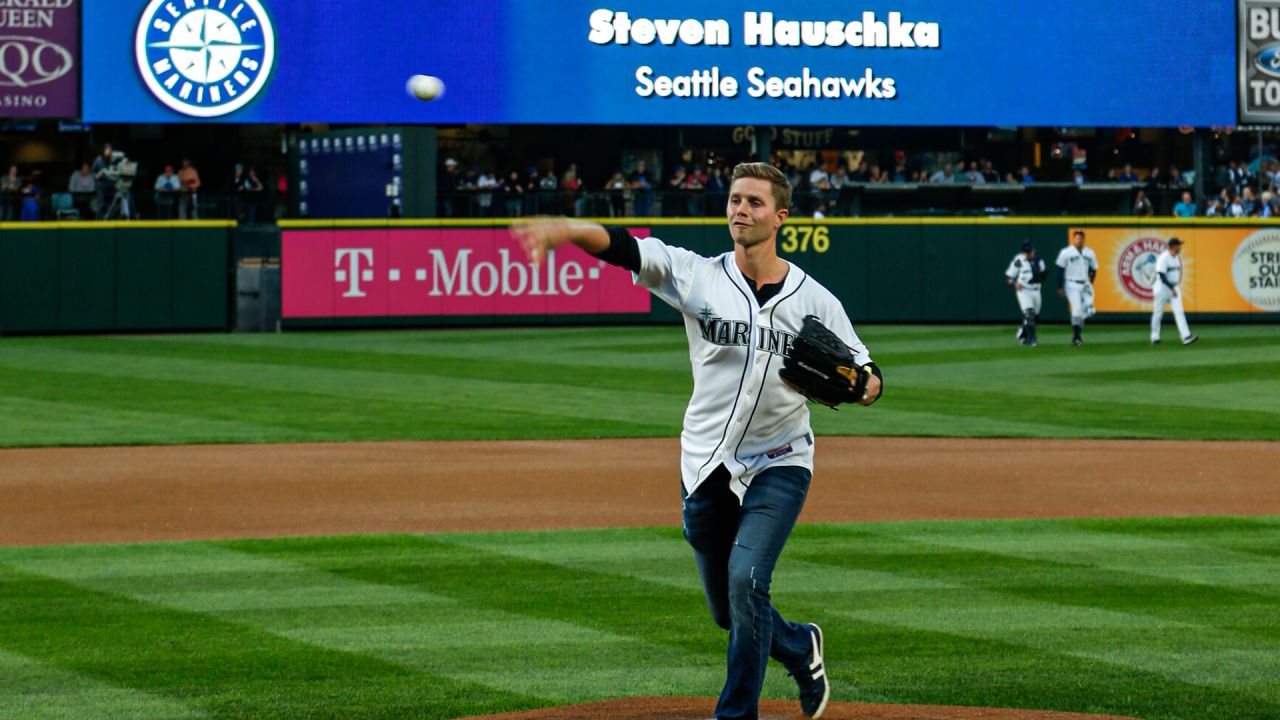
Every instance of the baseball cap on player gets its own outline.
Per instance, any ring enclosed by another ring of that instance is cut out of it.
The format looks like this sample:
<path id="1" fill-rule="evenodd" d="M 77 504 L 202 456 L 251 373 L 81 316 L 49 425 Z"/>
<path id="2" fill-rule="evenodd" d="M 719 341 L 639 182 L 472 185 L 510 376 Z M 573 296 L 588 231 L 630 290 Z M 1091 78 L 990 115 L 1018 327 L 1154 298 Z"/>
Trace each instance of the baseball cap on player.
<path id="1" fill-rule="evenodd" d="M 1034 249 L 1033 243 L 1030 241 L 1024 241 L 1021 246 L 1021 250 L 1025 252 L 1030 251 Z"/>
<path id="2" fill-rule="evenodd" d="M 1170 247 L 1184 244 L 1183 241 L 1179 238 L 1173 237 L 1167 242 Z"/>

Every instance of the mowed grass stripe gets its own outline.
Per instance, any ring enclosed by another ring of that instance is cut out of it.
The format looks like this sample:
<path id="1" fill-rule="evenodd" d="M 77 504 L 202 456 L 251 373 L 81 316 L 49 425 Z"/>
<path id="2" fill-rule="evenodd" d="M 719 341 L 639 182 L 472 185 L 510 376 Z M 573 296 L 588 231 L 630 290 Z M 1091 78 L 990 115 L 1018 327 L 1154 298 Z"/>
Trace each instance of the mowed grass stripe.
<path id="1" fill-rule="evenodd" d="M 260 366 L 283 367 L 316 370 L 352 371 L 425 377 L 533 384 L 555 383 L 554 379 L 572 377 L 574 387 L 634 391 L 687 396 L 693 387 L 687 360 L 682 367 L 672 370 L 652 368 L 638 375 L 604 373 L 578 374 L 579 369 L 598 363 L 597 355 L 565 354 L 556 362 L 540 361 L 530 348 L 511 348 L 509 353 L 489 357 L 459 353 L 446 355 L 376 352 L 362 347 L 334 350 L 259 347 L 250 352 L 233 346 L 221 345 L 212 347 L 200 344 L 130 341 L 101 338 L 90 348 L 76 348 L 75 352 L 89 355 L 104 363 L 134 364 L 139 357 L 147 361 L 158 358 L 224 365 L 229 363 L 248 365 L 247 372 L 259 372 Z"/>
<path id="2" fill-rule="evenodd" d="M 0 393 L 24 399 L 24 403 L 58 403 L 67 384 L 79 386 L 71 407 L 93 410 L 67 415 L 65 431 L 45 424 L 46 435 L 32 442 L 32 429 L 21 414 L 0 416 L 0 445 L 49 445 L 85 442 L 105 444 L 207 442 L 264 442 L 423 439 L 517 439 L 530 437 L 580 437 L 583 421 L 573 414 L 560 414 L 551 399 L 532 410 L 528 398 L 511 404 L 527 407 L 490 407 L 471 402 L 450 402 L 433 397 L 393 399 L 364 397 L 358 394 L 332 395 L 327 392 L 258 387 L 154 379 L 141 383 L 132 378 L 27 370 L 20 383 L 0 375 Z M 134 433 L 132 428 L 113 428 L 96 424 L 96 411 L 169 415 L 178 420 L 162 438 L 151 432 Z M 678 416 L 661 425 L 594 417 L 589 437 L 620 437 L 664 435 L 678 432 Z M 254 418 L 253 428 L 227 427 L 241 418 Z M 573 413 L 575 406 L 562 404 L 560 408 Z M 518 397 L 519 388 L 512 386 L 513 398 Z"/>
<path id="3" fill-rule="evenodd" d="M 21 568 L 85 587 L 180 611 L 195 611 L 291 640 L 342 652 L 362 654 L 433 677 L 457 679 L 466 686 L 485 685 L 542 701 L 581 699 L 580 690 L 561 697 L 569 685 L 601 672 L 622 672 L 612 658 L 629 657 L 629 673 L 645 693 L 671 690 L 666 669 L 683 663 L 683 654 L 659 646 L 639 647 L 638 640 L 583 628 L 567 622 L 468 606 L 420 588 L 374 584 L 339 576 L 296 563 L 237 552 L 209 544 L 183 543 L 171 545 L 103 546 L 85 548 L 84 556 L 66 557 L 57 548 L 33 548 L 10 554 L 8 561 Z M 509 659 L 540 666 L 557 667 L 561 672 L 531 676 L 510 672 Z M 701 670 L 703 676 L 715 670 L 708 662 Z"/>
<path id="4" fill-rule="evenodd" d="M 114 686 L 84 674 L 56 668 L 46 663 L 0 650 L 0 720 L 68 720 L 113 717 L 141 720 L 188 720 L 209 717 L 196 707 L 175 700 L 128 688 Z"/>
<path id="5" fill-rule="evenodd" d="M 319 334 L 5 338 L 0 350 L 0 394 L 19 402 L 0 406 L 0 446 L 117 443 L 418 439 L 533 439 L 676 436 L 691 386 L 683 328 L 665 327 L 356 332 Z M 814 428 L 822 434 L 1005 437 L 1105 437 L 1280 440 L 1280 380 L 1266 371 L 1280 351 L 1280 335 L 1270 326 L 1210 326 L 1199 345 L 1150 348 L 1142 326 L 1090 328 L 1088 346 L 1077 348 L 1064 342 L 1033 349 L 1017 347 L 1008 328 L 867 326 L 863 333 L 887 377 L 885 398 L 873 409 L 849 408 L 837 413 L 813 405 Z M 175 417 L 170 437 L 155 432 L 157 417 Z M 98 408 L 111 422 L 99 426 L 83 407 Z M 47 404 L 31 423 L 24 417 L 31 402 Z M 150 413 L 132 431 L 128 413 Z M 62 421 L 48 403 L 69 403 Z M 1165 371 L 1177 382 L 1160 382 Z M 248 418 L 252 426 L 231 425 Z"/>
<path id="6" fill-rule="evenodd" d="M 189 703 L 212 717 L 245 718 L 305 717 L 348 718 L 451 717 L 435 709 L 466 699 L 467 705 L 494 711 L 530 705 L 531 699 L 504 694 L 487 687 L 419 673 L 360 654 L 344 653 L 299 643 L 199 613 L 182 612 L 6 567 L 0 575 L 0 648 L 116 685 Z"/>
<path id="7" fill-rule="evenodd" d="M 114 401 L 99 403 L 33 399 L 11 395 L 0 399 L 0 446 L 37 446 L 50 444 L 50 438 L 57 438 L 60 444 L 81 445 L 112 443 L 118 438 L 126 437 L 138 444 L 163 444 L 187 442 L 260 442 L 262 438 L 276 435 L 280 428 L 237 417 L 217 418 L 190 414 L 188 408 L 139 404 L 139 409 L 124 408 Z M 316 440 L 324 438 L 307 430 L 298 430 L 296 440 Z M 82 418 L 83 422 L 69 423 L 68 418 Z"/>
<path id="8" fill-rule="evenodd" d="M 1275 576 L 1262 556 L 1237 549 L 1264 545 L 1280 525 L 1280 519 L 1213 520 L 897 523 L 798 527 L 782 559 L 772 594 L 787 617 L 823 623 L 837 699 L 1050 708 L 1154 718 L 1269 717 L 1280 711 L 1275 694 Z M 67 634 L 92 617 L 101 596 L 130 601 L 133 613 L 171 612 L 215 622 L 243 636 L 244 653 L 276 652 L 259 635 L 306 650 L 354 655 L 403 669 L 370 682 L 387 684 L 391 707 L 414 694 L 398 686 L 428 677 L 474 695 L 442 698 L 454 715 L 485 711 L 474 703 L 505 687 L 515 703 L 553 704 L 637 692 L 713 695 L 721 682 L 725 634 L 711 625 L 696 580 L 691 553 L 674 527 L 630 530 L 263 540 L 152 546 L 0 549 L 0 561 L 78 585 L 89 610 L 73 612 L 71 630 L 57 625 L 57 602 L 27 600 L 23 606 L 50 605 L 48 617 L 17 619 L 25 627 Z M 1167 568 L 1180 577 L 1188 568 L 1243 563 L 1226 587 L 1103 566 L 1110 546 L 1119 562 Z M 768 697 L 794 698 L 792 680 L 774 666 L 765 685 Z M 7 627 L 0 621 L 0 648 L 29 657 L 32 649 L 7 646 Z M 53 665 L 45 649 L 34 657 Z"/>
<path id="9" fill-rule="evenodd" d="M 128 363 L 92 362 L 87 368 L 79 353 L 51 352 L 38 357 L 4 356 L 0 364 L 23 368 L 27 372 L 66 372 L 137 382 L 145 386 L 155 382 L 183 383 L 269 392 L 281 391 L 367 400 L 443 404 L 449 406 L 552 412 L 585 421 L 597 418 L 643 423 L 673 418 L 677 420 L 687 398 L 675 396 L 663 397 L 639 391 L 624 391 L 585 387 L 568 388 L 569 374 L 543 382 L 443 379 L 430 376 L 408 376 L 364 370 L 333 370 L 163 358 L 138 358 Z M 217 393 L 210 393 L 209 401 L 217 400 Z"/>

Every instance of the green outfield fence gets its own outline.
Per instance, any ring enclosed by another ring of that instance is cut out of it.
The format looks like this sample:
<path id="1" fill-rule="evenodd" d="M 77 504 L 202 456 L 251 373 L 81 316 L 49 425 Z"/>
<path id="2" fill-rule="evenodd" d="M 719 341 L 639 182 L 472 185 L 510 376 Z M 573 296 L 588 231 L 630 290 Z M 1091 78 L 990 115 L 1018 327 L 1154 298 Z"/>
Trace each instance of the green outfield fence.
<path id="1" fill-rule="evenodd" d="M 65 222 L 0 224 L 0 334 L 191 330 L 227 330 L 235 326 L 233 303 L 236 263 L 277 259 L 281 230 L 320 231 L 337 228 L 506 227 L 510 219 L 487 220 L 329 220 L 282 221 L 280 228 L 240 228 L 227 221 L 161 222 Z M 779 236 L 780 253 L 809 271 L 843 301 L 857 322 L 1011 322 L 1019 313 L 1002 274 L 1023 241 L 1030 240 L 1050 264 L 1072 228 L 1254 229 L 1280 228 L 1280 223 L 1261 220 L 1085 217 L 1020 218 L 904 218 L 789 220 Z M 284 328 L 575 323 L 592 322 L 668 323 L 677 320 L 675 312 L 657 302 L 647 316 L 429 317 L 284 320 Z M 599 221 L 645 229 L 669 242 L 709 256 L 730 247 L 723 219 L 614 218 Z M 1277 322 L 1280 312 L 1193 313 L 1194 321 Z M 1045 293 L 1042 321 L 1066 321 L 1066 305 L 1051 291 L 1052 281 Z M 1145 313 L 1106 313 L 1095 320 L 1126 322 L 1145 320 Z"/>

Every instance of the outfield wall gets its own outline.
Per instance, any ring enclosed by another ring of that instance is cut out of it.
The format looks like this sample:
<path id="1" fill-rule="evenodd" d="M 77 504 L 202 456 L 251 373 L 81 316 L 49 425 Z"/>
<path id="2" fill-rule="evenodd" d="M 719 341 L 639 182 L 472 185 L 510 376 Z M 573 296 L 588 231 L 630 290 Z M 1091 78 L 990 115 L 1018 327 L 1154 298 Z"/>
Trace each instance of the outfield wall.
<path id="1" fill-rule="evenodd" d="M 282 229 L 241 229 L 228 222 L 0 223 L 0 334 L 141 331 L 224 330 L 233 327 L 233 260 L 280 258 L 282 327 L 295 328 L 542 324 L 627 324 L 675 322 L 679 315 L 630 282 L 629 274 L 567 247 L 553 261 L 537 269 L 528 266 L 508 233 L 508 221 L 298 221 L 282 223 Z M 1102 263 L 1097 288 L 1098 322 L 1146 320 L 1154 254 L 1172 234 L 1185 239 L 1185 302 L 1195 321 L 1274 322 L 1280 320 L 1280 223 L 1205 219 L 1176 222 L 1103 218 L 789 220 L 778 236 L 780 254 L 806 269 L 841 298 L 856 322 L 1015 322 L 1020 315 L 1003 272 L 1023 241 L 1030 240 L 1051 264 L 1073 228 L 1084 228 Z M 622 221 L 635 235 L 652 235 L 709 256 L 730 248 L 723 219 Z M 1049 287 L 1045 292 L 1042 321 L 1066 321 L 1066 304 Z"/>
<path id="2" fill-rule="evenodd" d="M 180 223 L 142 222 L 61 222 L 0 224 L 0 334 L 139 331 L 223 330 L 229 327 L 229 281 L 231 237 L 235 223 L 220 221 L 197 221 Z"/>
<path id="3" fill-rule="evenodd" d="M 779 254 L 799 264 L 841 298 L 856 322 L 1012 322 L 1021 316 L 1003 273 L 1023 242 L 1030 240 L 1050 267 L 1074 228 L 1084 228 L 1101 262 L 1097 286 L 1099 321 L 1135 321 L 1148 319 L 1154 255 L 1173 234 L 1184 239 L 1186 305 L 1195 321 L 1276 322 L 1280 316 L 1280 223 L 1231 220 L 1129 220 L 1110 218 L 791 219 L 779 233 Z M 676 313 L 658 301 L 633 295 L 626 272 L 606 266 L 572 247 L 560 252 L 553 266 L 536 269 L 521 264 L 521 253 L 507 232 L 508 221 L 303 221 L 283 223 L 282 247 L 283 323 L 285 327 L 345 327 L 483 324 L 638 323 L 675 321 Z M 705 255 L 719 254 L 731 247 L 723 219 L 700 220 L 620 219 L 636 236 L 652 235 Z M 1045 291 L 1042 321 L 1066 321 L 1066 302 L 1055 295 L 1052 278 Z"/>

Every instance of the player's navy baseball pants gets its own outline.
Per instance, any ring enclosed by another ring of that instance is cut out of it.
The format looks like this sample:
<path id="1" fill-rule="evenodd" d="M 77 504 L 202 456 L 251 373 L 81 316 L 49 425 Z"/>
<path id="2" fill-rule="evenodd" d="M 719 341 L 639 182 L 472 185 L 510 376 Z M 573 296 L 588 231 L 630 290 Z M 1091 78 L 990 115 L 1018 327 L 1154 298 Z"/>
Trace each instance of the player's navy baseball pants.
<path id="1" fill-rule="evenodd" d="M 754 477 L 741 504 L 729 488 L 729 474 L 722 466 L 701 484 L 692 495 L 685 494 L 683 508 L 684 536 L 693 548 L 710 611 L 716 624 L 729 631 L 727 679 L 716 708 L 716 720 L 736 719 L 755 720 L 768 658 L 772 657 L 790 669 L 807 663 L 812 646 L 810 633 L 806 626 L 786 621 L 771 604 L 770 586 L 773 569 L 803 506 L 812 474 L 802 467 L 780 467 L 767 469 Z"/>

